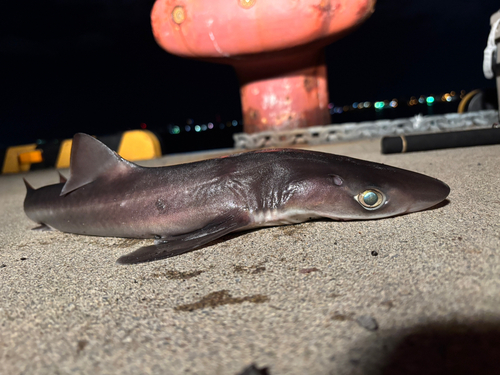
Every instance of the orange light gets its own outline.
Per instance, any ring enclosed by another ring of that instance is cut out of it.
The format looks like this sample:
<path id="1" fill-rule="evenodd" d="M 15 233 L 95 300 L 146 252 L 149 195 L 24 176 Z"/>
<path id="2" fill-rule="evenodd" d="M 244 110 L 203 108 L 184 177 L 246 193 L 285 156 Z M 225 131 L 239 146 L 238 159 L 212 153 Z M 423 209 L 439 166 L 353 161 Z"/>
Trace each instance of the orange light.
<path id="1" fill-rule="evenodd" d="M 22 164 L 26 164 L 41 163 L 43 160 L 42 154 L 42 150 L 34 150 L 32 151 L 19 154 L 19 163 Z"/>

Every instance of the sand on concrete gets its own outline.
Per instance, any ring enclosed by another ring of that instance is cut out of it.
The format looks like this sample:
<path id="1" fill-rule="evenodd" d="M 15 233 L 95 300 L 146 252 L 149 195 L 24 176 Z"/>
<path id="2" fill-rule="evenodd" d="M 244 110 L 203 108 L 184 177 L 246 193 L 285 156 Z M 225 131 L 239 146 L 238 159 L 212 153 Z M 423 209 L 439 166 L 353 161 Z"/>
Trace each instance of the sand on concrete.
<path id="1" fill-rule="evenodd" d="M 447 203 L 431 210 L 383 220 L 347 222 L 318 221 L 289 226 L 267 228 L 228 236 L 199 250 L 175 258 L 132 266 L 116 265 L 116 258 L 152 241 L 82 236 L 54 232 L 35 232 L 22 207 L 25 191 L 23 176 L 36 188 L 59 180 L 55 169 L 0 177 L 0 374 L 236 374 L 252 363 L 269 369 L 270 374 L 418 374 L 461 373 L 470 368 L 477 374 L 499 373 L 500 339 L 500 145 L 381 156 L 378 139 L 344 144 L 312 147 L 316 149 L 384 163 L 424 173 L 445 181 L 452 189 Z M 204 154 L 167 157 L 149 164 L 169 164 L 205 157 Z"/>

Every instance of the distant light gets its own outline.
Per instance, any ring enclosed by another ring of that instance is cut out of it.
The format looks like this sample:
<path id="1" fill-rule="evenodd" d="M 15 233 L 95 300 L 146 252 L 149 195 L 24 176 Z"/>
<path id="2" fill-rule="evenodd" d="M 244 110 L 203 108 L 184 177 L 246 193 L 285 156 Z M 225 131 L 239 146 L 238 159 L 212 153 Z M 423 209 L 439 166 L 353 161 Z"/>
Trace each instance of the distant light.
<path id="1" fill-rule="evenodd" d="M 187 125 L 185 127 L 185 131 L 188 132 L 191 130 L 191 126 Z"/>
<path id="2" fill-rule="evenodd" d="M 219 126 L 220 129 L 224 129 L 225 125 L 222 123 L 220 123 Z"/>
<path id="3" fill-rule="evenodd" d="M 202 131 L 206 131 L 207 129 L 207 125 L 206 124 L 202 124 L 201 127 L 201 129 Z"/>
<path id="4" fill-rule="evenodd" d="M 371 102 L 367 101 L 366 100 L 363 104 L 364 108 L 368 108 L 371 107 Z"/>
<path id="5" fill-rule="evenodd" d="M 194 120 L 190 118 L 189 117 L 186 121 L 186 122 L 188 125 L 192 125 L 194 122 Z"/>
<path id="6" fill-rule="evenodd" d="M 359 109 L 365 108 L 364 107 L 364 103 L 362 102 L 360 102 L 357 107 Z"/>
<path id="7" fill-rule="evenodd" d="M 358 102 L 354 102 L 352 105 L 352 108 L 355 109 L 357 108 L 359 103 Z"/>
<path id="8" fill-rule="evenodd" d="M 374 106 L 376 109 L 380 109 L 384 108 L 385 104 L 385 103 L 381 101 L 376 101 L 378 102 L 375 102 Z"/>
<path id="9" fill-rule="evenodd" d="M 393 99 L 389 104 L 392 108 L 396 108 L 398 105 L 398 101 L 395 99 Z"/>
<path id="10" fill-rule="evenodd" d="M 174 134 L 179 134 L 180 132 L 180 127 L 178 126 L 173 126 L 171 129 L 171 133 Z"/>
<path id="11" fill-rule="evenodd" d="M 200 132 L 201 128 L 200 125 L 195 125 L 194 129 L 195 129 L 196 132 Z"/>
<path id="12" fill-rule="evenodd" d="M 343 111 L 346 111 L 344 112 L 349 111 L 350 107 L 346 105 L 347 106 L 343 106 Z"/>
<path id="13" fill-rule="evenodd" d="M 426 101 L 428 105 L 432 105 L 434 103 L 435 99 L 433 96 L 428 96 L 426 99 Z"/>
<path id="14" fill-rule="evenodd" d="M 328 107 L 330 110 L 334 108 L 334 104 L 332 103 L 328 103 Z"/>
<path id="15" fill-rule="evenodd" d="M 209 129 L 213 129 L 214 125 L 212 122 L 209 122 L 207 126 L 208 128 Z"/>
<path id="16" fill-rule="evenodd" d="M 453 96 L 447 96 L 446 99 L 447 102 L 451 102 L 453 98 L 451 97 Z"/>
<path id="17" fill-rule="evenodd" d="M 238 121 L 234 120 L 232 122 L 232 126 L 234 126 L 234 127 L 238 125 Z"/>
<path id="18" fill-rule="evenodd" d="M 420 96 L 418 100 L 419 103 L 422 104 L 425 102 L 425 98 L 424 96 Z"/>
<path id="19" fill-rule="evenodd" d="M 146 129 L 147 128 L 147 124 L 145 123 L 141 123 L 140 125 L 141 129 Z"/>
<path id="20" fill-rule="evenodd" d="M 343 108 L 341 107 L 335 107 L 334 110 L 334 112 L 339 114 L 343 112 Z"/>

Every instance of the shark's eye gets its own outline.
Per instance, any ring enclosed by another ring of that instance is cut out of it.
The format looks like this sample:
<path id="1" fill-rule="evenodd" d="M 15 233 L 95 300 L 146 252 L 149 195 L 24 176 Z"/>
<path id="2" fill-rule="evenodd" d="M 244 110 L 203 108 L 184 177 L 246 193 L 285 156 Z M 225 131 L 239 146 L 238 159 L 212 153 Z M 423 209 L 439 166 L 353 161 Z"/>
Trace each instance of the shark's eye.
<path id="1" fill-rule="evenodd" d="M 368 189 L 354 197 L 357 202 L 364 208 L 368 210 L 374 210 L 380 208 L 385 201 L 385 197 L 383 193 L 377 190 L 373 189 Z"/>

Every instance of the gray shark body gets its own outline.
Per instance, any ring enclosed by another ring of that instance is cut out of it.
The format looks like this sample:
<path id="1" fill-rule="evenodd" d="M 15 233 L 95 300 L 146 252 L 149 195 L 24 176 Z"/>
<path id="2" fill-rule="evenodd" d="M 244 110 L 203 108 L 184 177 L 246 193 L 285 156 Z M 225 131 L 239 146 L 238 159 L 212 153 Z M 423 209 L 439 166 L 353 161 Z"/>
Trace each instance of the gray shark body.
<path id="1" fill-rule="evenodd" d="M 122 158 L 99 141 L 85 134 L 78 134 L 74 137 L 71 155 L 70 178 L 58 184 L 46 186 L 35 190 L 28 183 L 24 209 L 30 219 L 42 225 L 66 232 L 88 235 L 141 238 L 155 238 L 155 244 L 141 248 L 118 259 L 118 263 L 131 264 L 157 260 L 174 256 L 193 250 L 228 233 L 258 227 L 296 223 L 319 217 L 342 220 L 377 219 L 426 209 L 444 200 L 449 193 L 449 187 L 439 180 L 417 173 L 389 166 L 331 154 L 301 150 L 279 149 L 249 152 L 221 158 L 167 167 L 151 168 L 141 167 Z"/>

